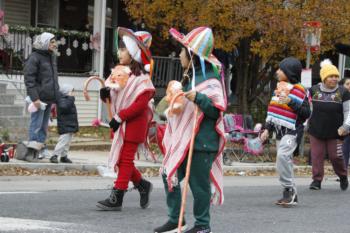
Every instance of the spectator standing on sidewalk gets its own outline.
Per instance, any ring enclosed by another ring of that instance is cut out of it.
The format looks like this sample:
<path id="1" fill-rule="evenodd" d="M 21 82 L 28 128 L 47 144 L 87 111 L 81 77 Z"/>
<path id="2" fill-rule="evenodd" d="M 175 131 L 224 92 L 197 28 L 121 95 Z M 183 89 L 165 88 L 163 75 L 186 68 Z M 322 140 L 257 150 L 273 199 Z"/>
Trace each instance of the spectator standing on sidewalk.
<path id="1" fill-rule="evenodd" d="M 340 75 L 338 69 L 333 65 L 329 59 L 327 59 L 321 63 L 320 77 L 322 82 L 314 86 L 309 90 L 312 97 L 313 112 L 309 122 L 309 130 L 311 151 L 312 167 L 312 178 L 313 180 L 309 188 L 313 190 L 320 190 L 322 181 L 324 176 L 324 159 L 325 153 L 327 153 L 335 172 L 340 177 L 340 186 L 341 190 L 346 190 L 348 187 L 347 171 L 344 164 L 344 160 L 342 152 L 342 141 L 343 137 L 348 131 L 350 127 L 350 118 L 344 113 L 350 113 L 350 93 L 342 86 L 338 85 Z"/>
<path id="2" fill-rule="evenodd" d="M 286 206 L 296 205 L 298 203 L 297 190 L 294 180 L 293 163 L 293 153 L 297 145 L 297 134 L 304 128 L 303 124 L 310 115 L 310 107 L 305 88 L 300 84 L 302 68 L 300 61 L 292 57 L 288 57 L 281 61 L 279 65 L 279 68 L 276 73 L 279 82 L 285 81 L 293 86 L 289 92 L 290 93 L 282 93 L 277 97 L 278 101 L 273 97 L 269 104 L 265 126 L 265 129 L 261 135 L 261 138 L 264 142 L 268 137 L 270 132 L 274 131 L 276 134 L 276 142 L 277 152 L 276 165 L 279 176 L 280 183 L 284 189 L 282 198 L 276 202 L 277 205 Z"/>
<path id="3" fill-rule="evenodd" d="M 68 157 L 69 148 L 73 137 L 74 133 L 78 132 L 79 128 L 77 111 L 75 103 L 75 98 L 73 95 L 74 88 L 70 85 L 64 84 L 60 88 L 60 92 L 61 96 L 58 100 L 57 105 L 57 122 L 58 132 L 60 136 L 54 150 L 53 155 L 50 159 L 50 163 L 58 163 L 58 157 L 60 157 L 60 162 L 65 163 L 73 163 Z"/>
<path id="4" fill-rule="evenodd" d="M 54 35 L 50 33 L 44 32 L 36 37 L 33 46 L 33 51 L 24 65 L 24 78 L 27 94 L 38 110 L 31 113 L 30 117 L 29 134 L 29 145 L 27 146 L 39 151 L 44 148 L 44 145 L 47 135 L 51 105 L 56 102 L 59 96 L 59 88 L 57 72 L 57 66 L 55 52 L 57 48 L 57 44 Z M 45 108 L 41 110 L 42 103 L 46 104 Z"/>
<path id="5" fill-rule="evenodd" d="M 143 31 L 135 33 L 128 29 L 119 27 L 117 30 L 121 39 L 119 43 L 118 54 L 120 65 L 125 66 L 131 71 L 127 80 L 126 85 L 122 88 L 114 89 L 112 84 L 109 88 L 107 85 L 111 80 L 111 75 L 106 81 L 106 88 L 100 89 L 100 96 L 103 101 L 110 100 L 113 117 L 109 124 L 114 133 L 108 164 L 110 169 L 114 169 L 118 174 L 109 198 L 98 202 L 96 206 L 104 210 L 117 211 L 121 211 L 123 203 L 123 197 L 128 188 L 129 181 L 131 181 L 140 193 L 140 204 L 141 208 L 147 208 L 149 205 L 149 196 L 153 186 L 149 181 L 145 180 L 135 166 L 134 161 L 139 144 L 145 143 L 149 125 L 152 118 L 151 100 L 154 96 L 155 90 L 149 74 L 150 63 L 152 58 L 149 48 L 151 44 L 151 34 Z"/>

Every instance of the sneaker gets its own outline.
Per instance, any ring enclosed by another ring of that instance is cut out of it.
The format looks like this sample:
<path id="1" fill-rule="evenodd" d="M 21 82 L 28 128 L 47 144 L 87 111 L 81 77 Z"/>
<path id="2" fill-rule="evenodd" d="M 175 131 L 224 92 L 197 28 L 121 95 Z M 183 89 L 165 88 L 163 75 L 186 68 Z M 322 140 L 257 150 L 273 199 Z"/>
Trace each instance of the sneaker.
<path id="1" fill-rule="evenodd" d="M 50 162 L 53 163 L 58 163 L 58 156 L 57 155 L 53 155 L 50 159 Z"/>
<path id="2" fill-rule="evenodd" d="M 210 227 L 198 226 L 194 226 L 194 227 L 184 233 L 211 233 L 211 231 Z"/>
<path id="3" fill-rule="evenodd" d="M 35 149 L 33 150 L 40 151 L 45 146 L 44 143 L 39 142 L 35 141 L 28 141 L 27 143 L 27 147 L 30 148 Z"/>
<path id="4" fill-rule="evenodd" d="M 154 229 L 154 233 L 177 233 L 178 225 L 177 223 L 172 223 L 169 219 L 165 224 L 159 227 Z M 187 226 L 185 220 L 182 223 L 181 232 L 187 229 Z"/>
<path id="5" fill-rule="evenodd" d="M 321 188 L 321 182 L 316 180 L 313 180 L 309 187 L 309 189 L 314 190 L 320 190 Z"/>
<path id="6" fill-rule="evenodd" d="M 283 197 L 276 202 L 275 204 L 280 205 L 284 207 L 288 207 L 293 205 L 297 205 L 298 203 L 298 199 L 297 195 L 294 190 L 295 189 L 285 188 L 283 192 Z"/>
<path id="7" fill-rule="evenodd" d="M 348 179 L 345 175 L 344 177 L 340 177 L 340 186 L 341 190 L 345 191 L 346 190 L 347 190 L 349 184 Z"/>
<path id="8" fill-rule="evenodd" d="M 60 162 L 65 163 L 72 163 L 72 162 L 66 155 L 65 157 L 61 157 L 60 160 Z"/>
<path id="9" fill-rule="evenodd" d="M 44 148 L 40 150 L 38 155 L 38 159 L 50 158 L 51 156 L 51 155 L 46 146 Z"/>

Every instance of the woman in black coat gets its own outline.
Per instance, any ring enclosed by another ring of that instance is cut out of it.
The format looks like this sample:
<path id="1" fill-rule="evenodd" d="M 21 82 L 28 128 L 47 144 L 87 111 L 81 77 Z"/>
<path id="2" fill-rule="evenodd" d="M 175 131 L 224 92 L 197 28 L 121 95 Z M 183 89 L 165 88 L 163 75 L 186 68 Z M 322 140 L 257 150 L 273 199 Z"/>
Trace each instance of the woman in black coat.
<path id="1" fill-rule="evenodd" d="M 36 37 L 35 41 L 33 44 L 34 50 L 25 63 L 24 70 L 24 78 L 27 94 L 36 107 L 37 111 L 31 113 L 31 117 L 29 129 L 29 139 L 30 143 L 29 147 L 39 150 L 43 148 L 47 135 L 47 131 L 51 107 L 51 104 L 56 102 L 59 95 L 59 89 L 57 73 L 57 65 L 54 53 L 57 48 L 57 44 L 54 35 L 50 33 L 44 32 Z M 39 109 L 42 102 L 47 104 L 45 109 Z"/>

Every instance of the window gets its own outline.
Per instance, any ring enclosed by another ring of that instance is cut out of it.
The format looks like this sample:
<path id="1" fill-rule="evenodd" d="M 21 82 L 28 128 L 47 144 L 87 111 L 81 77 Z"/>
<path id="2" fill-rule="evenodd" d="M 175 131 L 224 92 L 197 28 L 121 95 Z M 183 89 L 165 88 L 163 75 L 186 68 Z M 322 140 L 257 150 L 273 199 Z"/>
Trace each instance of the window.
<path id="1" fill-rule="evenodd" d="M 36 0 L 36 26 L 39 27 L 50 27 L 57 28 L 58 26 L 58 17 L 59 1 L 57 0 Z"/>
<path id="2" fill-rule="evenodd" d="M 350 58 L 349 56 L 345 56 L 345 62 L 344 73 L 344 77 L 350 77 Z"/>

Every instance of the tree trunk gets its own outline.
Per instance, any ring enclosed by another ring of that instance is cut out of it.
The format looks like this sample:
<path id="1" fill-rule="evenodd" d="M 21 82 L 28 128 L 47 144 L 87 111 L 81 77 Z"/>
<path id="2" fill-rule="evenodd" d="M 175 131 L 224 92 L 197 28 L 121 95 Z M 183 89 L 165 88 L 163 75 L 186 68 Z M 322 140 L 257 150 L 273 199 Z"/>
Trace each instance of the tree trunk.
<path id="1" fill-rule="evenodd" d="M 239 55 L 237 59 L 237 76 L 238 80 L 236 90 L 238 97 L 239 113 L 246 114 L 248 113 L 248 102 L 249 84 L 248 86 L 249 80 L 249 70 L 250 64 L 249 60 L 250 46 L 250 40 L 249 38 L 245 38 L 240 41 L 239 50 Z"/>

